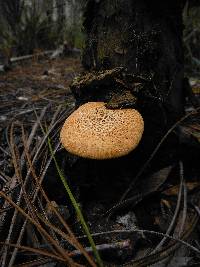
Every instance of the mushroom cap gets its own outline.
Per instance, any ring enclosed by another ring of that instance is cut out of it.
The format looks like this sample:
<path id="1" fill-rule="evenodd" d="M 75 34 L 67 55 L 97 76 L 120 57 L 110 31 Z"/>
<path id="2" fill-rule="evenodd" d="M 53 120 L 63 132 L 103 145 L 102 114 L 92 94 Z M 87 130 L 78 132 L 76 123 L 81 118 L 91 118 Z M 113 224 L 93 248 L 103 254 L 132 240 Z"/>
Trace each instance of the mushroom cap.
<path id="1" fill-rule="evenodd" d="M 81 157 L 95 159 L 107 159 L 114 158 L 126 155 L 134 149 L 140 141 L 144 130 L 144 124 L 142 116 L 137 110 L 128 108 L 129 109 L 107 109 L 104 102 L 89 102 L 82 105 L 67 118 L 62 128 L 60 136 L 61 142 L 67 151 Z"/>

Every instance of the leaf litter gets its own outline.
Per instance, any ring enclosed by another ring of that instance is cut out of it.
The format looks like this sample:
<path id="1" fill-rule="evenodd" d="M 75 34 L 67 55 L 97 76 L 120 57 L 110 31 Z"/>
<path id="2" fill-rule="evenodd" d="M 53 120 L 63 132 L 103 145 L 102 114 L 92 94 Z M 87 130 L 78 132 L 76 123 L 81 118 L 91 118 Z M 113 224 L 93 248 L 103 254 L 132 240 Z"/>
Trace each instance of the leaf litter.
<path id="1" fill-rule="evenodd" d="M 62 167 L 66 168 L 61 159 L 63 152 L 59 140 L 59 132 L 64 119 L 73 111 L 75 104 L 69 86 L 74 77 L 82 71 L 80 60 L 73 58 L 50 61 L 46 60 L 39 62 L 31 61 L 31 64 L 25 63 L 0 76 L 0 97 L 1 101 L 0 112 L 0 183 L 1 187 L 0 196 L 0 234 L 1 238 L 0 255 L 1 266 L 53 266 L 59 262 L 68 266 L 96 266 L 89 247 L 74 213 L 60 186 L 55 189 L 47 180 L 58 179 L 47 147 L 47 138 L 50 137 L 54 146 L 54 150 Z M 81 192 L 82 188 L 91 188 L 91 181 L 83 180 L 83 185 L 76 181 L 71 181 L 76 196 L 82 207 L 91 229 L 92 234 L 106 266 L 145 266 L 149 265 L 156 266 L 172 266 L 176 262 L 177 266 L 197 260 L 199 256 L 197 244 L 199 240 L 197 223 L 198 215 L 193 207 L 199 205 L 199 167 L 195 161 L 187 156 L 187 150 L 198 151 L 198 145 L 200 141 L 200 125 L 199 112 L 195 113 L 180 123 L 183 148 L 183 156 L 178 162 L 149 174 L 144 173 L 146 181 L 142 180 L 131 191 L 131 196 L 139 196 L 123 205 L 119 205 L 115 209 L 114 202 L 101 198 L 99 199 L 91 194 L 90 199 Z M 69 169 L 73 172 L 80 160 L 68 154 L 64 157 Z M 103 181 L 100 185 L 99 190 L 103 194 L 104 187 L 109 185 Z M 195 94 L 199 97 L 197 82 L 193 83 Z M 115 193 L 115 199 L 121 198 L 121 191 Z M 41 126 L 47 129 L 46 135 L 42 131 Z M 190 248 L 190 253 L 186 252 L 185 247 Z"/>

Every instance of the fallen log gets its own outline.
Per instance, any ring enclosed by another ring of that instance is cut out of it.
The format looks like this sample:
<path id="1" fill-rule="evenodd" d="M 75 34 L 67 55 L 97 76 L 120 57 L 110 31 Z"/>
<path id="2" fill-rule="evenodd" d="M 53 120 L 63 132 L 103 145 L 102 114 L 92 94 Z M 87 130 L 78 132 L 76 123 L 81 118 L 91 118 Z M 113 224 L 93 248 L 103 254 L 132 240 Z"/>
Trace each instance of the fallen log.
<path id="1" fill-rule="evenodd" d="M 0 65 L 0 72 L 4 72 L 8 71 L 12 68 L 13 64 L 17 64 L 23 61 L 29 60 L 35 58 L 40 58 L 42 57 L 51 55 L 54 51 L 55 50 L 49 50 L 47 51 L 46 51 L 38 53 L 27 55 L 22 56 L 18 57 L 13 57 L 9 59 L 7 64 L 4 64 Z"/>

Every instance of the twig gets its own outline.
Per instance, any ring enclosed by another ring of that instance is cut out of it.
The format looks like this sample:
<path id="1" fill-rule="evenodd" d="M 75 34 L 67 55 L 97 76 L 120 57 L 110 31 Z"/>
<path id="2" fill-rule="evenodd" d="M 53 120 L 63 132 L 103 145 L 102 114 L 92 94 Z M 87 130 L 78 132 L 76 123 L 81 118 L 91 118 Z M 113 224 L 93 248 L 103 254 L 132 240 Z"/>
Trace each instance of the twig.
<path id="1" fill-rule="evenodd" d="M 197 252 L 200 256 L 200 250 L 192 245 L 186 242 L 185 241 L 175 237 L 159 232 L 148 230 L 135 229 L 132 229 L 128 230 L 116 230 L 104 232 L 98 233 L 93 233 L 92 236 L 95 237 L 105 235 L 115 234 L 120 233 L 118 234 L 129 233 L 136 233 L 147 234 L 159 236 L 164 237 L 166 237 L 179 243 L 189 248 L 195 252 Z M 86 235 L 82 236 L 80 236 L 76 238 L 86 238 Z M 200 208 L 199 210 L 199 217 L 200 215 Z"/>
<path id="2" fill-rule="evenodd" d="M 96 249 L 100 252 L 115 250 L 131 249 L 131 242 L 128 238 L 127 240 L 125 240 L 113 243 L 108 244 L 104 244 L 96 245 Z M 75 250 L 68 254 L 72 257 L 75 257 L 83 255 L 82 254 L 82 252 L 78 250 Z M 93 254 L 93 251 L 91 247 L 86 247 L 85 249 L 89 254 Z"/>

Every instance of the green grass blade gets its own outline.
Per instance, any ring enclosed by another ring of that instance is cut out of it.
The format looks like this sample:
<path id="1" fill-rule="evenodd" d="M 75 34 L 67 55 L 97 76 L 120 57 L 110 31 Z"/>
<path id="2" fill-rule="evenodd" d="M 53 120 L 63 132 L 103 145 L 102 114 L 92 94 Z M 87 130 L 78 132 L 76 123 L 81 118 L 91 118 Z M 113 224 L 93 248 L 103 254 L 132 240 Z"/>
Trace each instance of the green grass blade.
<path id="1" fill-rule="evenodd" d="M 56 168 L 60 178 L 64 186 L 71 201 L 73 206 L 75 209 L 78 217 L 80 221 L 84 231 L 87 236 L 97 262 L 98 266 L 102 267 L 104 266 L 99 254 L 97 250 L 93 239 L 86 222 L 85 220 L 78 204 L 70 189 L 65 177 L 64 176 L 61 169 L 60 168 L 53 152 L 52 146 L 51 143 L 50 138 L 48 138 L 48 143 L 51 155 L 52 156 L 55 163 Z"/>

